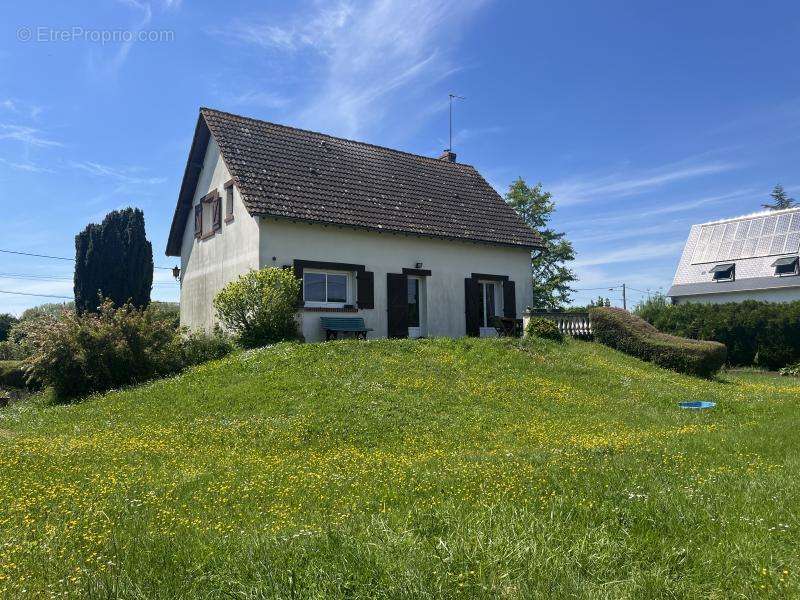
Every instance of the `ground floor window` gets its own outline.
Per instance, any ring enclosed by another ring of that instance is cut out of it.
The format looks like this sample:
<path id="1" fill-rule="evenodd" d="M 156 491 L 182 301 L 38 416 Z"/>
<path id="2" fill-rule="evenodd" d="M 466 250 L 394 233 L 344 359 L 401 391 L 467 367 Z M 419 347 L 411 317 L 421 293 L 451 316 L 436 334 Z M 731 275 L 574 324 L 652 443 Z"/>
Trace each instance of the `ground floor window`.
<path id="1" fill-rule="evenodd" d="M 303 270 L 303 298 L 306 306 L 315 307 L 329 306 L 334 307 L 340 307 L 351 303 L 350 278 L 350 273 L 309 270 Z"/>

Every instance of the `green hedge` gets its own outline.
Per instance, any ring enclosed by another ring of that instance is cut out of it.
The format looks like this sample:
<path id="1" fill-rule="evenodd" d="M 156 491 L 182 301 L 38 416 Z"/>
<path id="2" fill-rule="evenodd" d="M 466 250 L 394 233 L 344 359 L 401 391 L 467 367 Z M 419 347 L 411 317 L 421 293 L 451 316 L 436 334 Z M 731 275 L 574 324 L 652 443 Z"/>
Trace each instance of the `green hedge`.
<path id="1" fill-rule="evenodd" d="M 674 306 L 656 301 L 637 307 L 637 313 L 663 332 L 694 339 L 713 340 L 725 344 L 728 349 L 728 363 L 739 367 L 754 365 L 775 369 L 800 362 L 800 302 L 784 303 L 774 303 L 747 301 L 739 303 L 709 304 L 688 303 Z"/>
<path id="2" fill-rule="evenodd" d="M 621 309 L 615 308 L 592 308 L 590 312 L 595 340 L 623 352 L 666 368 L 682 373 L 711 378 L 726 363 L 727 350 L 724 345 L 716 342 L 695 340 L 670 335 L 662 333 L 646 321 Z"/>
<path id="3" fill-rule="evenodd" d="M 21 361 L 0 361 L 0 387 L 26 388 L 26 384 L 25 373 L 22 367 Z"/>

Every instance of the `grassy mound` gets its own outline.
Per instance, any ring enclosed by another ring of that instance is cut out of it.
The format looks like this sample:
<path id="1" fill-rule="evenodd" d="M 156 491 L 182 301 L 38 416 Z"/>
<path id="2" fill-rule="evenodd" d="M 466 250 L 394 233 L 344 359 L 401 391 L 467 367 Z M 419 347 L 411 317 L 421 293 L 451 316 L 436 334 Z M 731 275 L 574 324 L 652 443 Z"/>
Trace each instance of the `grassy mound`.
<path id="1" fill-rule="evenodd" d="M 717 373 L 725 363 L 728 349 L 722 344 L 717 342 L 696 340 L 664 334 L 646 321 L 622 309 L 604 307 L 590 309 L 594 338 L 601 343 L 631 355 L 677 372 L 704 377 L 711 377 Z"/>
<path id="2" fill-rule="evenodd" d="M 714 382 L 680 376 L 593 343 L 468 339 L 282 344 L 209 363 L 174 378 L 92 398 L 70 407 L 20 403 L 0 413 L 0 597 L 229 598 L 321 598 L 715 597 L 800 594 L 797 509 L 800 493 L 799 386 L 795 379 L 745 374 Z M 677 409 L 676 403 L 689 398 L 717 401 L 714 411 L 694 412 Z"/>

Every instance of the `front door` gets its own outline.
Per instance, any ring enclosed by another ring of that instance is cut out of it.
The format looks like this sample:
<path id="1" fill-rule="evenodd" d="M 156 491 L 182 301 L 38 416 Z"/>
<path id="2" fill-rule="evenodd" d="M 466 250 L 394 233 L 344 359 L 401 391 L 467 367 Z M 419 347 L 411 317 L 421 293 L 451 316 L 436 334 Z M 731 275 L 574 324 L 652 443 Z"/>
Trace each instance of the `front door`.
<path id="1" fill-rule="evenodd" d="M 422 291 L 423 283 L 420 277 L 408 277 L 408 336 L 411 338 L 417 338 L 423 336 L 422 329 L 423 310 L 422 303 Z"/>
<path id="2" fill-rule="evenodd" d="M 393 338 L 404 338 L 408 336 L 409 329 L 408 320 L 408 277 L 404 274 L 387 273 L 387 289 L 388 337 Z"/>

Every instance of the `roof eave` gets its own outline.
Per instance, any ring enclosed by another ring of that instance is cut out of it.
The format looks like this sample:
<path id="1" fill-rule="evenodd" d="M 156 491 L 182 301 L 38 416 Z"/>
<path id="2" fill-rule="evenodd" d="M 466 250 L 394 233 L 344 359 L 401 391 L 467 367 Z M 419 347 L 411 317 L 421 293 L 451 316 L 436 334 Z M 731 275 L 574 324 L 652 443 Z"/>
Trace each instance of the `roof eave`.
<path id="1" fill-rule="evenodd" d="M 205 156 L 211 133 L 201 112 L 197 121 L 190 151 L 184 173 L 176 207 L 171 226 L 166 249 L 166 256 L 181 256 L 182 237 L 185 230 L 189 207 L 190 208 Z"/>
<path id="2" fill-rule="evenodd" d="M 506 242 L 460 236 L 451 236 L 400 229 L 384 228 L 356 224 L 288 216 L 263 212 L 255 213 L 259 217 L 277 220 L 335 227 L 340 227 L 386 234 L 414 236 L 429 239 L 437 239 L 453 241 L 458 241 L 488 245 L 532 250 L 544 248 L 541 242 L 528 243 Z"/>

